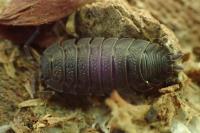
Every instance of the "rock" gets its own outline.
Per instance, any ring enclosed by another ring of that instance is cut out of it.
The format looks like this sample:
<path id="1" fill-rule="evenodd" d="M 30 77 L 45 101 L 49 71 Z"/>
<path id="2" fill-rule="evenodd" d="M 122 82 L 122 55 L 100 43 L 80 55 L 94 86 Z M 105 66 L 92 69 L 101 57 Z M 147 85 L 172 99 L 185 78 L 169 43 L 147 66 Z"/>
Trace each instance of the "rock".
<path id="1" fill-rule="evenodd" d="M 83 7 L 77 12 L 75 21 L 76 23 L 76 30 L 79 36 L 82 37 L 86 37 L 90 36 L 94 37 L 98 36 L 109 37 L 129 37 L 145 39 L 165 45 L 173 50 L 177 51 L 180 47 L 177 39 L 171 30 L 170 30 L 165 26 L 163 25 L 149 14 L 147 11 L 136 8 L 131 8 L 133 7 L 129 6 L 127 2 L 119 0 L 102 0 L 104 1 L 99 1 L 95 3 L 89 4 Z"/>
<path id="2" fill-rule="evenodd" d="M 161 0 L 127 0 L 131 5 L 132 3 L 133 8 L 136 7 L 142 9 L 148 10 L 155 18 L 175 32 L 176 35 L 179 39 L 181 44 L 185 46 L 191 46 L 191 45 L 195 46 L 199 45 L 200 37 L 200 31 L 199 33 L 200 25 L 200 20 L 199 16 L 200 12 L 200 1 L 198 0 L 189 0 L 191 1 L 185 0 L 169 0 L 165 1 Z"/>

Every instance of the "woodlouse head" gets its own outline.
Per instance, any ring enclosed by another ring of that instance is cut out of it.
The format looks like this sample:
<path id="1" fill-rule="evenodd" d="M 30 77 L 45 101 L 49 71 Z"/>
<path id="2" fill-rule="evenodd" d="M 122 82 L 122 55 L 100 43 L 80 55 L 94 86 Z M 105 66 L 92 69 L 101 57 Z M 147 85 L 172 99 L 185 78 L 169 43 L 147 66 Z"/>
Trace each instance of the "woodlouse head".
<path id="1" fill-rule="evenodd" d="M 42 74 L 41 77 L 42 75 L 41 79 L 45 81 L 47 79 L 51 76 L 51 66 L 52 62 L 51 64 L 51 58 L 50 58 L 47 56 L 42 56 L 41 61 L 41 70 Z"/>
<path id="2" fill-rule="evenodd" d="M 62 59 L 60 58 L 62 53 L 60 51 L 60 47 L 57 45 L 52 45 L 44 51 L 43 56 L 41 58 L 41 78 L 42 82 L 44 82 L 48 89 L 49 88 L 50 88 L 58 92 L 62 92 L 62 87 L 63 89 L 61 82 L 63 77 L 61 76 L 65 73 L 62 72 L 62 68 L 64 67 L 62 64 Z"/>

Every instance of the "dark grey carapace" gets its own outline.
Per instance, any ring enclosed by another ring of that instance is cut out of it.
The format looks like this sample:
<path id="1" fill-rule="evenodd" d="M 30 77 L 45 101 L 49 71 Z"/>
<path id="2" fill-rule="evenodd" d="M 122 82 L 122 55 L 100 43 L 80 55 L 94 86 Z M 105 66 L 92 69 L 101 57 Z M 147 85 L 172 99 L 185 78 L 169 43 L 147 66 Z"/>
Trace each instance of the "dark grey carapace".
<path id="1" fill-rule="evenodd" d="M 177 74 L 181 68 L 177 64 L 177 60 L 182 55 L 179 53 L 175 54 L 171 53 L 169 49 L 165 46 L 143 40 L 136 39 L 130 38 L 108 38 L 106 39 L 97 37 L 99 38 L 83 38 L 78 40 L 72 39 L 61 42 L 53 45 L 46 49 L 43 54 L 41 61 L 42 73 L 42 78 L 46 85 L 58 92 L 81 95 L 87 95 L 91 94 L 96 95 L 103 95 L 109 93 L 114 89 L 129 89 L 138 91 L 142 92 L 153 89 L 158 89 L 167 85 L 165 84 L 171 80 L 175 81 L 178 77 Z"/>

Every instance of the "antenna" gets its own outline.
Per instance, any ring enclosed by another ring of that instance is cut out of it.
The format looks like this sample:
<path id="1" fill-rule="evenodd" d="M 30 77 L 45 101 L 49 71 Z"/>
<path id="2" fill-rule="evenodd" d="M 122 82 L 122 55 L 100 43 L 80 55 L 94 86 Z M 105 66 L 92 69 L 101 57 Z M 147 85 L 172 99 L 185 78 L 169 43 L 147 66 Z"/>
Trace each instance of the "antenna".
<path id="1" fill-rule="evenodd" d="M 35 31 L 33 33 L 28 39 L 25 43 L 23 47 L 25 55 L 30 59 L 33 60 L 32 51 L 31 53 L 30 47 L 31 45 L 40 33 L 40 27 L 37 27 Z"/>

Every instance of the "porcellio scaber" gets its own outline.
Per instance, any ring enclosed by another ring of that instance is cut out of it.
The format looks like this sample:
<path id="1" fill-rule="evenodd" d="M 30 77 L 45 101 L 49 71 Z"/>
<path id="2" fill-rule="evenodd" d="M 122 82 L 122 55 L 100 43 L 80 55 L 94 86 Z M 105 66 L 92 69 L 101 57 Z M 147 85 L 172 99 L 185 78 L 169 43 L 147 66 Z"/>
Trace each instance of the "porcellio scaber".
<path id="1" fill-rule="evenodd" d="M 141 92 L 145 92 L 152 89 L 158 89 L 161 87 L 166 86 L 169 81 L 173 79 L 177 80 L 178 74 L 182 69 L 176 61 L 181 57 L 181 53 L 179 52 L 175 54 L 170 52 L 170 51 L 166 46 L 151 42 L 143 40 L 131 38 L 106 38 L 97 37 L 95 38 L 82 38 L 77 40 L 73 39 L 66 40 L 55 44 L 46 49 L 43 53 L 41 60 L 42 79 L 45 83 L 49 87 L 57 92 L 64 93 L 79 95 L 88 95 L 92 94 L 97 95 L 103 95 L 109 93 L 114 89 L 128 89 L 135 90 Z"/>

